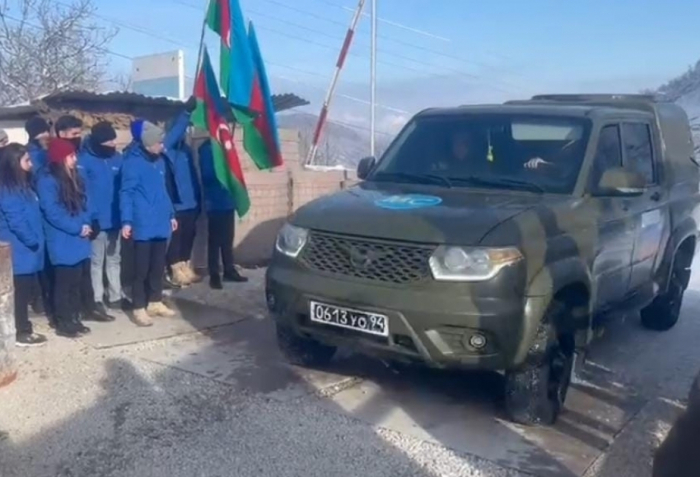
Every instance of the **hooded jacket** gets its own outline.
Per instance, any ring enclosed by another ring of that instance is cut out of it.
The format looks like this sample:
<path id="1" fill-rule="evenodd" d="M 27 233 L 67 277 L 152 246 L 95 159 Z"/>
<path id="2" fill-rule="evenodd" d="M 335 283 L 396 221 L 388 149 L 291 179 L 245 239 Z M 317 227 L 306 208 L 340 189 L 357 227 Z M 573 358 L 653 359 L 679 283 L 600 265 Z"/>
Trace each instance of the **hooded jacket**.
<path id="1" fill-rule="evenodd" d="M 168 239 L 171 234 L 171 221 L 174 217 L 174 208 L 166 186 L 166 177 L 165 162 L 162 155 L 154 158 L 149 156 L 142 146 L 135 145 L 127 150 L 123 160 L 120 193 L 120 212 L 122 226 L 129 224 L 132 228 L 132 238 L 137 241 L 144 241 L 156 239 Z"/>
<path id="2" fill-rule="evenodd" d="M 42 221 L 42 217 L 38 198 L 32 189 L 22 190 L 10 190 L 2 188 L 0 192 L 0 241 L 8 242 L 11 246 L 13 271 L 14 275 L 22 275 L 36 273 L 44 269 L 45 247 L 45 239 Z"/>
<path id="3" fill-rule="evenodd" d="M 117 152 L 113 156 L 106 158 L 98 156 L 92 151 L 89 141 L 85 140 L 82 148 L 78 155 L 78 167 L 85 180 L 87 193 L 89 197 L 91 206 L 91 218 L 98 221 L 101 230 L 107 231 L 119 229 L 121 225 L 119 201 L 119 194 L 123 159 L 121 154 Z"/>
<path id="4" fill-rule="evenodd" d="M 38 178 L 37 189 L 41 208 L 46 239 L 46 246 L 50 260 L 53 265 L 59 265 L 71 266 L 90 258 L 91 252 L 91 243 L 88 237 L 80 237 L 83 226 L 91 224 L 90 203 L 90 197 L 87 193 L 87 203 L 83 211 L 75 215 L 71 215 L 60 200 L 60 187 L 56 178 L 51 173 L 44 173 Z"/>

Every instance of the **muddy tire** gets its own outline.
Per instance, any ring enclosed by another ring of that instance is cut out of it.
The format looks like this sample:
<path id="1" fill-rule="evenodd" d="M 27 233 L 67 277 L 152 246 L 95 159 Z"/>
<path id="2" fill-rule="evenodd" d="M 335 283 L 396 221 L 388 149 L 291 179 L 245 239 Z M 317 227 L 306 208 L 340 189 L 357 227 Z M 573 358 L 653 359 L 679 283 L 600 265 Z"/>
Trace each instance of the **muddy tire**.
<path id="1" fill-rule="evenodd" d="M 516 423 L 524 425 L 550 425 L 554 424 L 563 408 L 570 383 L 574 360 L 573 338 L 557 336 L 551 324 L 554 320 L 546 319 L 538 332 L 536 340 L 531 349 L 530 356 L 524 365 L 519 369 L 506 372 L 505 387 L 505 408 L 509 418 Z M 553 306 L 558 312 L 562 312 L 562 306 Z"/>
<path id="2" fill-rule="evenodd" d="M 336 352 L 337 348 L 330 346 L 324 345 L 312 339 L 301 337 L 288 328 L 277 324 L 276 331 L 278 347 L 287 360 L 292 364 L 303 366 L 324 366 L 330 363 Z"/>
<path id="3" fill-rule="evenodd" d="M 681 261 L 681 263 L 676 262 L 670 276 L 669 285 L 665 293 L 657 296 L 651 304 L 641 310 L 640 314 L 642 325 L 648 329 L 656 331 L 667 331 L 674 327 L 679 320 L 683 297 L 689 278 L 690 271 L 686 268 L 689 265 Z M 677 258 L 682 260 L 682 256 Z"/>

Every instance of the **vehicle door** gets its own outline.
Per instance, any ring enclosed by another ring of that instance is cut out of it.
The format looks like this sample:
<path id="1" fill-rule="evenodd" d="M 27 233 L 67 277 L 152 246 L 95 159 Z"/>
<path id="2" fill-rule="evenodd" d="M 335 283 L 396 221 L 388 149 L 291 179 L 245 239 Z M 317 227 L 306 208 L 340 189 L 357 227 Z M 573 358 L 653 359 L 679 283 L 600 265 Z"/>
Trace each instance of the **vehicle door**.
<path id="1" fill-rule="evenodd" d="M 658 250 L 663 238 L 669 227 L 668 212 L 668 193 L 662 186 L 663 171 L 660 159 L 661 149 L 653 134 L 655 130 L 651 122 L 637 121 L 625 121 L 621 126 L 623 149 L 623 164 L 626 169 L 639 173 L 646 178 L 646 186 L 644 194 L 634 199 L 630 210 L 637 218 L 637 226 L 636 237 L 632 261 L 632 270 L 630 282 L 630 291 L 639 291 L 646 285 L 652 285 L 653 269 Z"/>
<path id="2" fill-rule="evenodd" d="M 599 191 L 598 186 L 603 173 L 609 169 L 622 167 L 622 142 L 620 124 L 612 123 L 603 126 L 600 131 L 594 161 L 590 170 L 588 186 L 592 208 L 597 214 L 598 238 L 592 266 L 592 276 L 594 283 L 596 310 L 601 311 L 622 300 L 628 291 L 631 272 L 632 256 L 635 240 L 636 224 L 630 217 L 631 198 L 610 195 L 604 191 Z"/>

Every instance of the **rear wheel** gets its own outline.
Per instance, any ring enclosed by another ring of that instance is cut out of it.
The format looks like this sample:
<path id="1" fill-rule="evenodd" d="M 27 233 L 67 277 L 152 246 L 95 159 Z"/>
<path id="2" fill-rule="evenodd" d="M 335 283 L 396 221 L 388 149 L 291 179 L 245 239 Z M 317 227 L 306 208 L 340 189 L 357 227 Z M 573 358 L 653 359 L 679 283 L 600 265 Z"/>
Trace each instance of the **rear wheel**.
<path id="1" fill-rule="evenodd" d="M 570 384 L 574 360 L 574 339 L 569 336 L 558 336 L 552 324 L 556 321 L 550 315 L 541 326 L 535 343 L 531 349 L 530 358 L 521 368 L 506 373 L 505 392 L 505 403 L 506 411 L 512 421 L 525 425 L 553 425 L 563 408 Z M 554 309 L 561 309 L 561 306 L 553 306 Z"/>
<path id="2" fill-rule="evenodd" d="M 666 292 L 658 296 L 648 306 L 641 310 L 640 315 L 643 326 L 649 329 L 657 331 L 665 331 L 669 330 L 675 326 L 679 319 L 684 294 L 690 275 L 690 260 L 683 254 L 679 252 L 674 263 Z"/>
<path id="3" fill-rule="evenodd" d="M 332 359 L 337 351 L 336 347 L 324 345 L 310 338 L 305 338 L 298 335 L 289 328 L 277 323 L 276 328 L 277 341 L 278 346 L 285 358 L 292 364 L 303 366 L 323 366 L 328 364 Z"/>

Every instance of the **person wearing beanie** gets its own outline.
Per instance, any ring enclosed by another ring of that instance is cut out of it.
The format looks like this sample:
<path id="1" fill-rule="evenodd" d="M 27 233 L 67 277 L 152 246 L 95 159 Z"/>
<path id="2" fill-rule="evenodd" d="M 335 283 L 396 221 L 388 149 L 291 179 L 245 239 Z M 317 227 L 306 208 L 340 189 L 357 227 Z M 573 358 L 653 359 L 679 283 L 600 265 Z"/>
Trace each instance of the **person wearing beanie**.
<path id="1" fill-rule="evenodd" d="M 36 177 L 46 164 L 47 162 L 46 150 L 50 136 L 50 127 L 46 120 L 38 116 L 30 118 L 25 124 L 25 129 L 29 139 L 27 146 L 35 177 Z"/>
<path id="2" fill-rule="evenodd" d="M 121 247 L 120 232 L 121 224 L 119 212 L 119 190 L 118 185 L 121 179 L 122 157 L 116 148 L 116 131 L 110 122 L 102 121 L 93 125 L 78 156 L 78 166 L 85 178 L 87 192 L 92 214 L 91 227 L 94 233 L 92 244 L 91 267 L 92 284 L 96 311 L 102 315 L 109 316 L 107 309 L 121 309 L 122 296 L 121 279 Z M 103 278 L 106 274 L 108 287 L 106 298 Z"/>
<path id="3" fill-rule="evenodd" d="M 178 228 L 173 234 L 168 248 L 166 276 L 175 287 L 190 285 L 200 279 L 193 270 L 190 263 L 196 232 L 196 224 L 200 211 L 200 186 L 194 163 L 192 152 L 186 141 L 186 135 L 189 122 L 190 111 L 196 106 L 196 101 L 191 98 L 186 104 L 185 111 L 172 120 L 168 128 L 168 135 L 172 142 L 166 144 L 165 157 L 167 166 L 171 170 L 177 192 L 177 199 L 173 200 L 178 224 Z"/>
<path id="4" fill-rule="evenodd" d="M 166 183 L 166 169 L 163 157 L 165 132 L 153 123 L 139 119 L 132 125 L 134 144 L 125 153 L 122 168 L 120 195 L 121 234 L 124 239 L 133 241 L 133 279 L 131 297 L 134 322 L 139 326 L 151 326 L 153 316 L 173 316 L 174 312 L 163 303 L 163 282 L 162 278 L 165 267 L 167 244 L 172 232 L 178 228 L 172 201 Z"/>
<path id="5" fill-rule="evenodd" d="M 54 138 L 49 143 L 47 153 L 49 161 L 46 172 L 38 179 L 37 188 L 46 237 L 46 245 L 53 270 L 54 321 L 57 335 L 75 337 L 91 332 L 89 328 L 83 325 L 82 320 L 107 321 L 112 320 L 95 312 L 90 273 L 90 259 L 91 251 L 90 238 L 92 234 L 90 208 L 83 180 L 77 170 L 77 158 L 74 144 L 62 138 Z"/>
<path id="6" fill-rule="evenodd" d="M 81 146 L 83 123 L 79 118 L 71 115 L 63 115 L 57 119 L 54 127 L 56 136 L 57 137 L 65 139 L 72 143 L 77 151 L 80 151 Z"/>

